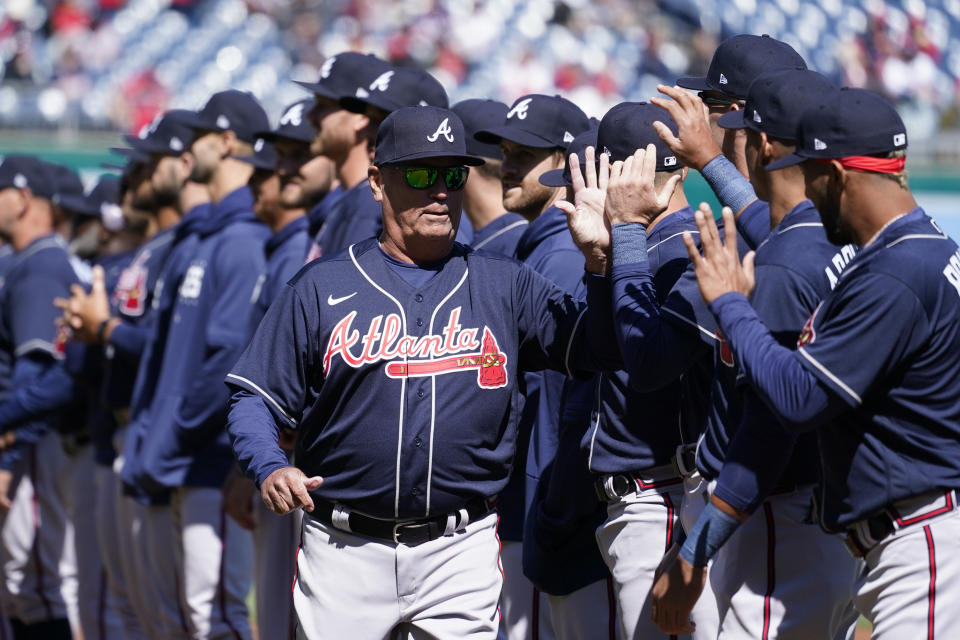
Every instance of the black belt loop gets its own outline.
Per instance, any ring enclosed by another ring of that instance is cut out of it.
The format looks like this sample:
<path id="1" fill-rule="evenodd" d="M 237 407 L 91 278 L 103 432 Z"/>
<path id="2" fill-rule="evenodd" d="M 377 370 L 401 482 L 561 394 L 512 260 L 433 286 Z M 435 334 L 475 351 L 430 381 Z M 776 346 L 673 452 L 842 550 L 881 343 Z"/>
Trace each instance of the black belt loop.
<path id="1" fill-rule="evenodd" d="M 496 498 L 477 498 L 468 502 L 462 510 L 449 514 L 416 520 L 394 520 L 380 519 L 357 512 L 346 510 L 349 529 L 336 525 L 332 516 L 335 510 L 344 510 L 343 506 L 322 498 L 314 498 L 314 510 L 309 515 L 313 518 L 329 526 L 361 536 L 409 546 L 415 546 L 441 537 L 446 534 L 448 518 L 452 516 L 456 522 L 456 530 L 461 530 L 465 524 L 479 519 L 495 508 L 497 502 Z M 466 520 L 461 517 L 461 511 L 466 511 Z"/>

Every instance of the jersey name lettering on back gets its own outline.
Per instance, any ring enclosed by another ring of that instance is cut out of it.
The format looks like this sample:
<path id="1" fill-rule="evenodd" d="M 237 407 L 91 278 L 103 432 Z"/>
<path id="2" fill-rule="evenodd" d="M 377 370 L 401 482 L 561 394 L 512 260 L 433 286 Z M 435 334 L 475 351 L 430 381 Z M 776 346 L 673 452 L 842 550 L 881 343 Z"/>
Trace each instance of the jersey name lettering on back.
<path id="1" fill-rule="evenodd" d="M 943 274 L 947 280 L 957 291 L 958 295 L 960 295 L 960 250 L 958 250 L 949 260 L 947 265 L 943 268 Z"/>
<path id="2" fill-rule="evenodd" d="M 832 268 L 829 265 L 823 268 L 828 279 L 831 290 L 834 289 L 839 280 L 839 275 L 847 265 L 856 253 L 856 248 L 852 245 L 844 245 L 839 252 L 835 254 L 831 260 Z"/>
<path id="3" fill-rule="evenodd" d="M 483 341 L 478 340 L 479 328 L 463 328 L 459 323 L 461 306 L 450 311 L 449 319 L 439 335 L 433 334 L 418 337 L 402 335 L 402 318 L 397 314 L 378 315 L 372 318 L 367 332 L 361 337 L 360 332 L 351 327 L 358 313 L 354 310 L 338 322 L 332 331 L 323 360 L 324 375 L 328 374 L 334 356 L 339 356 L 342 361 L 353 368 L 384 361 L 399 360 L 399 362 L 388 362 L 385 372 L 389 378 L 419 377 L 471 370 L 478 370 L 478 385 L 484 388 L 498 388 L 507 385 L 506 355 L 500 351 L 495 338 L 489 328 L 484 327 Z M 412 356 L 423 360 L 408 361 Z M 354 348 L 360 343 L 359 353 Z"/>

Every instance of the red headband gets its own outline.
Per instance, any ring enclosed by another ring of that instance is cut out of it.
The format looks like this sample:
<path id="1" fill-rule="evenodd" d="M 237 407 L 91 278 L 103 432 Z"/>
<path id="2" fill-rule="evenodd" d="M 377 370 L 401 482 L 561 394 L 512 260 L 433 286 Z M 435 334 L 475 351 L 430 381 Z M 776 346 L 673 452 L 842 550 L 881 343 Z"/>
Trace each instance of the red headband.
<path id="1" fill-rule="evenodd" d="M 901 173 L 904 169 L 906 161 L 906 157 L 890 158 L 880 158 L 869 156 L 848 156 L 843 158 L 823 159 L 814 159 L 818 162 L 823 163 L 829 163 L 834 160 L 838 162 L 845 168 L 857 171 L 866 171 L 887 174 L 896 174 Z"/>

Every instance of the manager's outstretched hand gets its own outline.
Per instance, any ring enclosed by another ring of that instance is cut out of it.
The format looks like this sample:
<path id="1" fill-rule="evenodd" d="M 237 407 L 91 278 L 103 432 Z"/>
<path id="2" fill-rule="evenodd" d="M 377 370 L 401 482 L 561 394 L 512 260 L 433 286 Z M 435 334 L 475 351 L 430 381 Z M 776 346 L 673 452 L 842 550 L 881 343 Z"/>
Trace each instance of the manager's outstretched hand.
<path id="1" fill-rule="evenodd" d="M 739 292 L 746 296 L 750 295 L 755 285 L 754 270 L 754 251 L 749 252 L 744 258 L 741 265 L 737 248 L 737 240 L 734 217 L 730 208 L 724 206 L 722 213 L 726 232 L 725 239 L 721 239 L 710 206 L 703 202 L 695 213 L 696 222 L 700 233 L 702 254 L 698 251 L 690 232 L 684 232 L 683 238 L 695 270 L 700 291 L 705 301 L 709 304 L 722 295 L 731 292 Z"/>
<path id="2" fill-rule="evenodd" d="M 279 468 L 271 473 L 261 485 L 261 496 L 264 502 L 271 511 L 278 515 L 284 515 L 300 507 L 309 512 L 313 510 L 314 504 L 309 492 L 318 489 L 322 484 L 323 480 L 320 476 L 307 477 L 299 468 L 289 466 Z"/>
<path id="3" fill-rule="evenodd" d="M 568 226 L 575 243 L 585 256 L 587 270 L 596 273 L 602 273 L 606 271 L 611 249 L 610 228 L 604 215 L 604 211 L 609 173 L 608 158 L 607 154 L 601 154 L 599 163 L 595 162 L 595 148 L 589 145 L 585 151 L 585 166 L 581 169 L 577 153 L 570 154 L 569 164 L 574 195 L 574 203 L 562 199 L 555 204 L 567 215 Z"/>

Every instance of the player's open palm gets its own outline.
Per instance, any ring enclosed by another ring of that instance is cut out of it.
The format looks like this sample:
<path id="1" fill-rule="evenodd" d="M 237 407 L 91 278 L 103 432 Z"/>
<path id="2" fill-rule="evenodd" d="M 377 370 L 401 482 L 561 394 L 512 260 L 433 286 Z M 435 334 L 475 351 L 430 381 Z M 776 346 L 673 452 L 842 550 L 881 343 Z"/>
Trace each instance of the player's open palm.
<path id="1" fill-rule="evenodd" d="M 298 468 L 289 466 L 279 468 L 270 474 L 261 486 L 261 496 L 264 502 L 270 510 L 278 515 L 284 515 L 298 508 L 303 508 L 309 512 L 313 510 L 314 504 L 309 492 L 318 489 L 322 483 L 322 478 L 318 476 L 308 477 Z"/>
<path id="2" fill-rule="evenodd" d="M 664 122 L 654 122 L 653 126 L 658 135 L 685 166 L 700 170 L 721 153 L 712 135 L 707 107 L 700 98 L 681 88 L 659 85 L 657 90 L 671 98 L 651 97 L 651 103 L 666 110 L 677 125 L 678 132 L 676 136 Z"/>
<path id="3" fill-rule="evenodd" d="M 571 179 L 574 192 L 574 202 L 560 201 L 556 205 L 566 214 L 569 228 L 575 243 L 586 256 L 589 269 L 591 262 L 601 261 L 605 262 L 611 246 L 610 229 L 604 215 L 604 209 L 609 169 L 607 156 L 602 154 L 597 164 L 594 147 L 590 146 L 585 151 L 585 166 L 581 168 L 578 156 L 571 153 L 569 160 Z"/>
<path id="4" fill-rule="evenodd" d="M 737 248 L 737 239 L 733 214 L 729 207 L 723 207 L 722 215 L 727 232 L 725 238 L 721 238 L 710 207 L 703 202 L 695 215 L 700 235 L 702 254 L 697 248 L 690 234 L 686 231 L 683 237 L 691 260 L 694 264 L 699 288 L 704 299 L 708 304 L 726 293 L 739 292 L 746 296 L 750 295 L 755 285 L 754 270 L 754 252 L 749 252 L 744 258 L 741 265 Z"/>
<path id="5" fill-rule="evenodd" d="M 673 175 L 658 192 L 655 182 L 657 157 L 655 146 L 651 144 L 644 149 L 637 149 L 635 153 L 621 162 L 617 161 L 611 165 L 607 193 L 605 212 L 611 224 L 626 223 L 639 223 L 647 226 L 667 209 L 674 191 L 681 180 L 681 175 Z"/>

